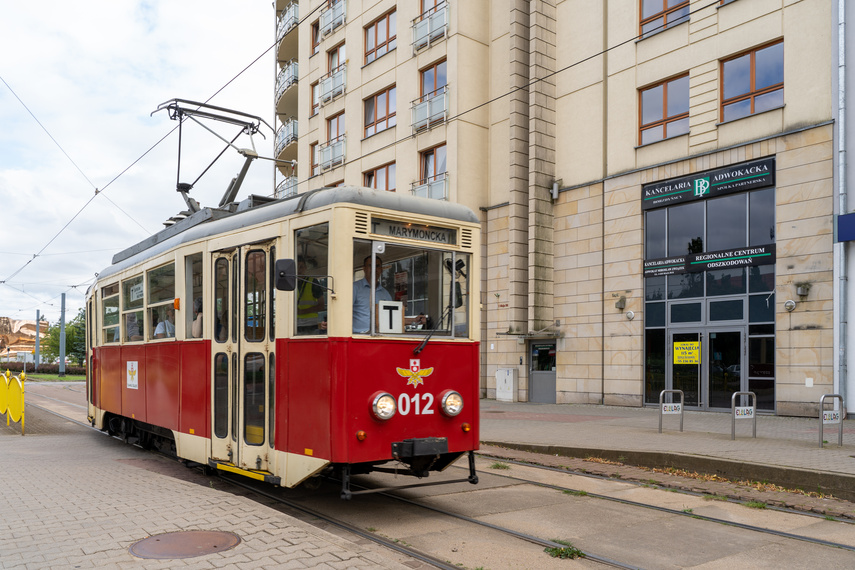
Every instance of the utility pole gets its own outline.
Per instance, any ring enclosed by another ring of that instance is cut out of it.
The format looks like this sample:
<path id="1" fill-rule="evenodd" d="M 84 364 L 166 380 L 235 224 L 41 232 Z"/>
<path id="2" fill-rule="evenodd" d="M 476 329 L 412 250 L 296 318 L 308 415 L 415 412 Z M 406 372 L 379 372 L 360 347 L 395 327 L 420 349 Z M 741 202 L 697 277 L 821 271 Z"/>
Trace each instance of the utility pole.
<path id="1" fill-rule="evenodd" d="M 40 312 L 41 311 L 37 310 L 36 319 L 36 338 L 35 342 L 34 365 L 34 370 L 38 370 L 39 363 L 40 359 Z"/>
<path id="2" fill-rule="evenodd" d="M 59 376 L 62 377 L 65 375 L 65 348 L 66 342 L 65 319 L 65 293 L 62 293 L 61 298 L 61 306 L 60 325 L 59 360 L 60 358 L 59 367 Z"/>

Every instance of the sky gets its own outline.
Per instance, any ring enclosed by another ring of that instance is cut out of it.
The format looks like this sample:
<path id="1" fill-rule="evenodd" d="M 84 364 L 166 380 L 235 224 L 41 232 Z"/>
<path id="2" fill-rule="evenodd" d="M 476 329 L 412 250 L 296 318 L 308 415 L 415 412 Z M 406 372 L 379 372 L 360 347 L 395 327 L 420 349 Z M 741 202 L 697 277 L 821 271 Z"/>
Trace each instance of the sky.
<path id="1" fill-rule="evenodd" d="M 48 0 L 41 2 L 4 2 L 0 14 L 0 233 L 0 316 L 34 321 L 37 309 L 51 324 L 60 319 L 60 294 L 66 292 L 66 320 L 76 316 L 97 273 L 111 264 L 112 255 L 163 229 L 163 222 L 187 207 L 176 189 L 178 130 L 156 144 L 179 124 L 164 111 L 153 113 L 161 103 L 176 98 L 204 102 L 217 93 L 209 103 L 258 116 L 274 127 L 275 50 L 275 11 L 271 0 L 80 0 L 73 2 Z M 180 181 L 192 183 L 226 145 L 196 123 L 184 123 Z M 244 159 L 230 148 L 189 194 L 203 206 L 217 206 L 231 178 L 239 172 Z M 237 199 L 253 194 L 271 195 L 275 184 L 272 161 L 255 160 Z M 252 140 L 260 156 L 272 157 L 274 136 L 265 126 Z M 230 141 L 239 128 L 216 122 L 206 125 Z M 240 147 L 252 147 L 245 134 L 235 144 Z"/>

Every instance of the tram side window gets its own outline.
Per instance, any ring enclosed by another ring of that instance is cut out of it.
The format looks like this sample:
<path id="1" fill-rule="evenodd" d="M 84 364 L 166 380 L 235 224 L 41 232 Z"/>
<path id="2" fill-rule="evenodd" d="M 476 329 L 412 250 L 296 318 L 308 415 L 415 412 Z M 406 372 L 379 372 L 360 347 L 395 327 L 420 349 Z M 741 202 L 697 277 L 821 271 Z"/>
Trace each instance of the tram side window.
<path id="1" fill-rule="evenodd" d="M 297 283 L 294 296 L 296 304 L 296 335 L 327 335 L 327 320 L 328 294 L 327 277 L 329 273 L 328 259 L 329 239 L 329 225 L 325 223 L 296 231 L 295 241 L 297 264 Z"/>
<path id="2" fill-rule="evenodd" d="M 115 343 L 120 342 L 119 325 L 120 321 L 119 298 L 119 283 L 114 283 L 101 289 L 102 323 L 102 343 Z"/>
<path id="3" fill-rule="evenodd" d="M 266 253 L 262 250 L 253 250 L 247 253 L 245 266 L 246 270 L 245 279 L 245 327 L 244 334 L 247 341 L 261 341 L 265 340 L 266 318 L 266 288 L 267 284 L 266 271 Z"/>
<path id="4" fill-rule="evenodd" d="M 469 278 L 470 255 L 461 253 L 386 243 L 385 253 L 375 258 L 379 284 L 375 289 L 375 331 L 380 334 L 423 334 L 468 336 Z M 370 286 L 366 276 L 370 276 L 371 258 L 371 241 L 354 240 L 353 332 L 357 334 L 369 332 L 370 324 L 369 300 Z"/>
<path id="5" fill-rule="evenodd" d="M 174 262 L 147 272 L 147 282 L 149 321 L 149 339 L 175 338 L 175 310 L 174 306 L 175 290 L 175 271 Z"/>
<path id="6" fill-rule="evenodd" d="M 139 276 L 134 278 L 122 281 L 122 301 L 123 339 L 125 342 L 143 340 L 144 316 L 144 294 L 143 277 Z"/>
<path id="7" fill-rule="evenodd" d="M 185 337 L 190 338 L 201 338 L 203 333 L 203 302 L 202 253 L 185 256 L 185 302 L 189 305 L 185 311 Z"/>
<path id="8" fill-rule="evenodd" d="M 225 258 L 218 258 L 215 263 L 215 290 L 214 309 L 215 313 L 214 332 L 214 337 L 217 342 L 226 342 L 228 338 L 229 291 L 229 260 Z"/>

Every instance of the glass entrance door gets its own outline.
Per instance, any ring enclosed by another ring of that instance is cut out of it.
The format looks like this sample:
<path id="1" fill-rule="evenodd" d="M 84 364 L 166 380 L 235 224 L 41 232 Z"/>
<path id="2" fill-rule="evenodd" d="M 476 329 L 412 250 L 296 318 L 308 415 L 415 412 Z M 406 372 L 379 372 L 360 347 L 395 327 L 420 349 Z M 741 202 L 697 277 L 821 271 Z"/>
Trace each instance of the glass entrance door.
<path id="1" fill-rule="evenodd" d="M 745 390 L 742 382 L 743 338 L 743 332 L 738 330 L 709 332 L 708 351 L 708 408 L 731 408 L 732 393 Z"/>
<path id="2" fill-rule="evenodd" d="M 696 331 L 691 332 L 675 332 L 671 334 L 671 389 L 682 390 L 684 397 L 684 405 L 689 406 L 699 406 L 703 404 L 698 400 L 701 393 L 702 377 L 701 357 L 702 351 L 702 334 Z"/>

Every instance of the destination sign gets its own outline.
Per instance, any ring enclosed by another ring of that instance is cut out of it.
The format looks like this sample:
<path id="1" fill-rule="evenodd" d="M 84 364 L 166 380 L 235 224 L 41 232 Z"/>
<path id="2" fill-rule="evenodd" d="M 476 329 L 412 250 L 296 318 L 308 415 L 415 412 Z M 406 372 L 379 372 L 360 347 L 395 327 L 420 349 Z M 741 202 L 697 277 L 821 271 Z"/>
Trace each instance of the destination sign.
<path id="1" fill-rule="evenodd" d="M 775 185 L 775 158 L 767 158 L 682 177 L 648 184 L 642 186 L 642 209 L 645 210 L 683 202 L 709 198 L 740 191 Z"/>
<path id="2" fill-rule="evenodd" d="M 386 237 L 416 240 L 446 245 L 456 245 L 457 230 L 447 228 L 431 226 L 424 224 L 416 224 L 376 218 L 372 218 L 372 233 Z"/>

